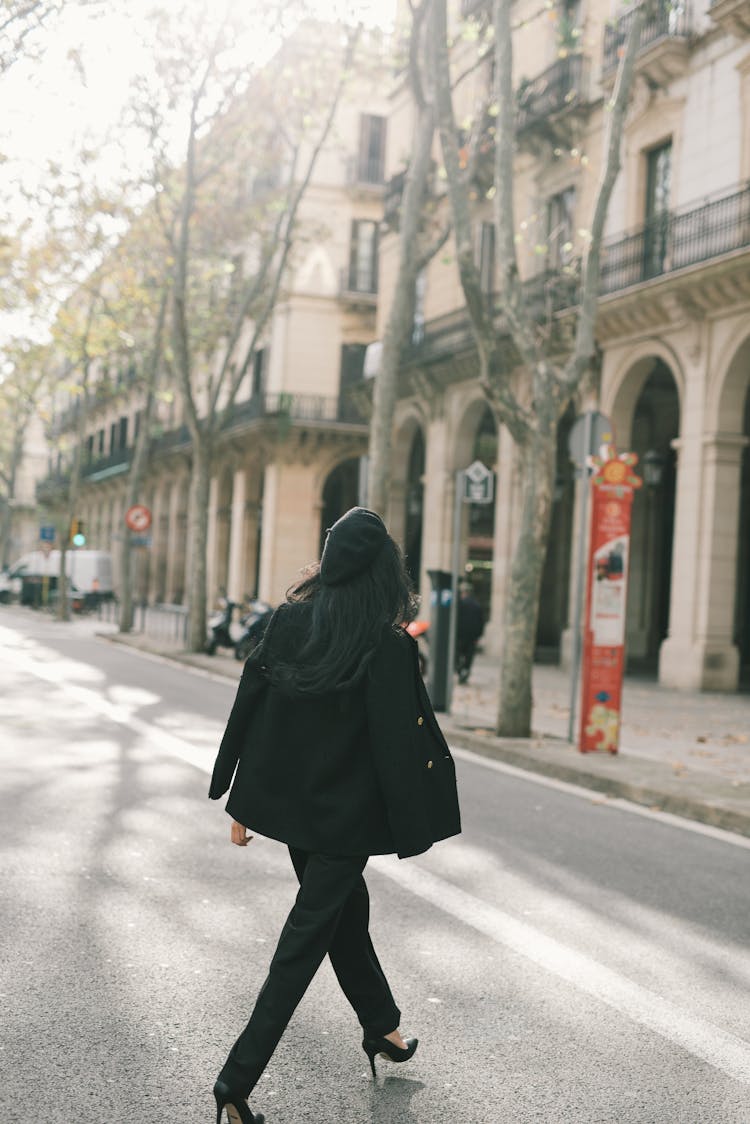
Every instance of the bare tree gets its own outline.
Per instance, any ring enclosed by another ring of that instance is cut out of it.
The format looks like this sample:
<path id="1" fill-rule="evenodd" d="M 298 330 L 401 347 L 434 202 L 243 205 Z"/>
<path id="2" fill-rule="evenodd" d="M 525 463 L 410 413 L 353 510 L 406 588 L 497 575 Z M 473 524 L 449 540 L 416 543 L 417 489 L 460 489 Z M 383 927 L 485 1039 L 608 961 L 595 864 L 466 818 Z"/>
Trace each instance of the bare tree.
<path id="1" fill-rule="evenodd" d="M 391 452 L 393 425 L 398 389 L 398 373 L 403 350 L 409 340 L 414 321 L 415 289 L 418 275 L 445 242 L 451 227 L 446 223 L 436 232 L 426 220 L 433 142 L 435 134 L 435 110 L 431 93 L 425 89 L 425 28 L 433 0 L 424 0 L 412 8 L 412 23 L 409 41 L 408 81 L 415 108 L 415 120 L 412 151 L 405 177 L 399 220 L 399 261 L 395 284 L 383 337 L 378 370 L 373 392 L 373 407 L 370 428 L 368 478 L 368 505 L 374 510 L 385 512 L 391 479 Z"/>
<path id="2" fill-rule="evenodd" d="M 271 150 L 276 166 L 287 169 L 286 181 L 276 182 L 261 205 L 238 212 L 247 225 L 242 229 L 228 227 L 226 202 L 212 218 L 210 200 L 226 182 L 235 140 L 248 130 L 248 105 L 236 96 L 234 84 L 221 72 L 221 40 L 207 54 L 191 94 L 185 156 L 180 175 L 172 180 L 172 195 L 178 201 L 176 229 L 170 248 L 173 265 L 171 334 L 172 361 L 191 439 L 191 473 L 188 500 L 187 602 L 189 610 L 188 645 L 198 651 L 205 643 L 209 485 L 219 437 L 231 414 L 240 387 L 248 374 L 280 293 L 296 235 L 300 207 L 322 149 L 330 135 L 344 86 L 348 80 L 359 32 L 352 31 L 338 56 L 310 52 L 307 44 L 295 77 L 302 88 L 307 68 L 314 82 L 306 91 L 290 90 L 291 102 L 278 85 L 274 91 L 274 138 L 267 131 L 254 133 L 256 169 Z M 210 256 L 223 248 L 225 257 L 247 250 L 229 270 L 230 283 L 222 298 L 205 269 Z M 214 293 L 212 314 L 205 316 L 208 290 Z M 316 118 L 314 89 L 324 109 Z"/>
<path id="3" fill-rule="evenodd" d="M 26 440 L 30 422 L 39 408 L 40 401 L 45 391 L 49 374 L 49 361 L 47 349 L 25 340 L 18 340 L 3 348 L 0 376 L 0 567 L 6 567 L 10 561 L 14 509 L 18 500 L 18 478 L 24 455 Z"/>
<path id="4" fill-rule="evenodd" d="M 540 330 L 526 302 L 518 266 L 513 198 L 516 98 L 512 80 L 513 58 L 511 0 L 493 0 L 496 133 L 494 156 L 494 228 L 500 289 L 498 306 L 484 293 L 474 255 L 471 200 L 459 157 L 459 135 L 454 112 L 447 33 L 446 0 L 436 0 L 431 28 L 438 122 L 453 217 L 458 268 L 478 354 L 480 383 L 501 422 L 506 426 L 517 447 L 521 484 L 521 512 L 506 599 L 497 733 L 503 736 L 530 735 L 532 702 L 531 678 L 542 574 L 548 539 L 555 474 L 557 427 L 560 416 L 594 361 L 596 308 L 599 285 L 601 245 L 608 206 L 620 166 L 621 139 L 646 5 L 636 8 L 611 99 L 607 104 L 608 124 L 604 158 L 586 248 L 581 265 L 579 306 L 574 337 L 566 357 L 560 358 L 547 333 Z M 509 336 L 516 353 L 516 369 L 508 362 L 506 342 Z"/>

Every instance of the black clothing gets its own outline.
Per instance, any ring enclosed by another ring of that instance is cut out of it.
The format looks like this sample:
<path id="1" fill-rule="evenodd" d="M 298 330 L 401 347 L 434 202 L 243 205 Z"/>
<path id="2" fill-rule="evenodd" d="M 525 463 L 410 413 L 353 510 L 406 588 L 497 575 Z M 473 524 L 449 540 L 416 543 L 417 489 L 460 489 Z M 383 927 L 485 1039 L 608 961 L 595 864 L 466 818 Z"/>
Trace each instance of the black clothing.
<path id="1" fill-rule="evenodd" d="M 453 761 L 434 714 L 418 669 L 417 643 L 402 630 L 385 626 L 364 680 L 348 689 L 323 695 L 289 694 L 269 682 L 260 663 L 252 657 L 247 661 L 215 765 L 209 795 L 216 800 L 232 785 L 226 811 L 247 828 L 306 851 L 340 855 L 367 855 L 397 852 L 401 858 L 424 852 L 436 841 L 461 832 Z M 304 605 L 285 605 L 275 625 L 268 655 L 300 643 L 300 627 L 307 619 Z"/>
<path id="2" fill-rule="evenodd" d="M 463 596 L 458 600 L 457 613 L 456 646 L 455 661 L 459 682 L 466 683 L 469 677 L 478 641 L 484 631 L 484 616 L 480 605 L 473 596 Z"/>
<path id="3" fill-rule="evenodd" d="M 369 897 L 362 873 L 368 857 L 321 855 L 290 848 L 290 853 L 301 888 L 282 932 L 270 968 L 247 1026 L 236 1041 L 219 1077 L 244 1098 L 250 1093 L 265 1068 L 292 1015 L 327 952 L 340 985 L 356 1013 L 367 1037 L 381 1037 L 399 1027 L 400 1015 L 368 934 Z"/>
<path id="4" fill-rule="evenodd" d="M 295 693 L 272 680 L 268 668 L 285 669 L 309 634 L 309 605 L 294 602 L 277 609 L 262 646 L 248 659 L 215 764 L 209 794 L 215 800 L 231 788 L 226 810 L 245 827 L 288 844 L 301 886 L 249 1022 L 231 1051 L 220 1077 L 235 1092 L 245 1097 L 256 1083 L 326 952 L 368 1038 L 379 1038 L 399 1027 L 400 1015 L 368 934 L 369 900 L 362 874 L 369 855 L 395 852 L 404 857 L 426 851 L 434 842 L 461 831 L 453 760 L 434 715 L 418 667 L 417 644 L 403 630 L 384 625 L 365 675 L 350 687 L 320 695 Z"/>
<path id="5" fill-rule="evenodd" d="M 354 507 L 347 512 L 329 528 L 320 563 L 320 576 L 324 585 L 335 586 L 348 581 L 367 570 L 373 562 L 389 537 L 385 525 L 377 514 L 364 508 Z"/>

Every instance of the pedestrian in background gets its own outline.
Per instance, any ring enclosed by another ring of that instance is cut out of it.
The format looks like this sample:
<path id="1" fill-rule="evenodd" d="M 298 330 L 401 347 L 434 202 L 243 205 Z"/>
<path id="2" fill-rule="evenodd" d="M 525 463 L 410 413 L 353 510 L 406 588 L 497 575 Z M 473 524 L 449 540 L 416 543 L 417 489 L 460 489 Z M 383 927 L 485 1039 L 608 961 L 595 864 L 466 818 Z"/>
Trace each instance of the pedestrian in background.
<path id="1" fill-rule="evenodd" d="M 459 599 L 457 609 L 456 644 L 456 667 L 459 683 L 464 684 L 468 682 L 477 645 L 484 629 L 484 616 L 481 606 L 474 596 L 471 584 L 467 582 L 461 582 L 459 586 Z"/>
<path id="2" fill-rule="evenodd" d="M 287 844 L 300 887 L 249 1021 L 232 1048 L 214 1088 L 218 1123 L 225 1107 L 231 1124 L 261 1122 L 263 1117 L 251 1112 L 246 1102 L 326 953 L 363 1030 L 363 1046 L 375 1075 L 376 1054 L 400 1063 L 414 1056 L 418 1039 L 403 1039 L 399 1031 L 401 1015 L 369 937 L 369 895 L 362 874 L 370 855 L 397 853 L 400 859 L 426 851 L 434 842 L 460 832 L 454 764 L 431 707 L 419 672 L 416 642 L 401 627 L 414 617 L 416 606 L 401 553 L 376 513 L 353 507 L 329 530 L 320 563 L 307 571 L 273 615 L 262 642 L 246 664 L 213 773 L 209 795 L 216 800 L 230 788 L 231 842 L 246 847 L 249 829 Z"/>

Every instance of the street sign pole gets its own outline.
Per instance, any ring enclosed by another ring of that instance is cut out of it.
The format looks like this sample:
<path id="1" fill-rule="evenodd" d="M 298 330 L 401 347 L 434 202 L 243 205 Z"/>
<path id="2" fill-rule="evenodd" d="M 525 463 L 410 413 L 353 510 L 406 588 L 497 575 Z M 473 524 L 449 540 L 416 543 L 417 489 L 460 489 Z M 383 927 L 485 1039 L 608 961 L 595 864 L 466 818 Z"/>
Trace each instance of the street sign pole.
<path id="1" fill-rule="evenodd" d="M 451 575 L 452 573 L 448 659 L 448 671 L 446 687 L 446 712 L 450 713 L 452 703 L 456 637 L 457 629 L 457 614 L 458 586 L 460 562 L 460 537 L 465 484 L 465 473 L 462 469 L 456 472 Z"/>
<path id="2" fill-rule="evenodd" d="M 572 631 L 571 680 L 569 710 L 568 741 L 572 743 L 575 739 L 575 724 L 577 700 L 579 687 L 581 651 L 581 618 L 582 614 L 586 557 L 589 482 L 588 453 L 591 444 L 593 416 L 590 410 L 585 415 L 584 442 L 585 453 L 579 468 L 579 476 L 582 490 L 579 514 L 577 567 L 575 598 L 572 622 Z"/>

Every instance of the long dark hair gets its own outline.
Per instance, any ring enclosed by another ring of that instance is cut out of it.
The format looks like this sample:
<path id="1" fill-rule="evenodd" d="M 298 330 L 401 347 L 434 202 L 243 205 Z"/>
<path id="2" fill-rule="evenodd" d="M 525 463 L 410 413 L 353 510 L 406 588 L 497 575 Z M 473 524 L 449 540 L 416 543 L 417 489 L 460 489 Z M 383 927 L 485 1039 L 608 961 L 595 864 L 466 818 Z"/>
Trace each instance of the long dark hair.
<path id="1" fill-rule="evenodd" d="M 288 692 L 315 695 L 345 690 L 362 680 L 386 624 L 395 629 L 414 619 L 418 605 L 400 548 L 389 536 L 367 570 L 342 584 L 328 586 L 321 580 L 319 563 L 309 567 L 287 593 L 287 601 L 278 608 L 254 657 L 266 666 L 271 683 Z"/>

